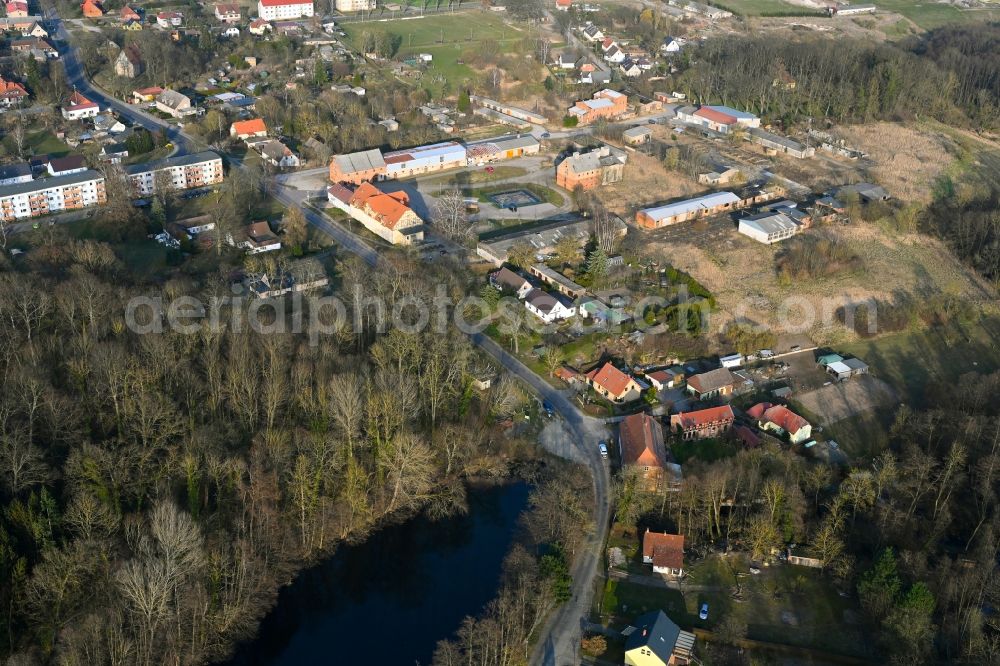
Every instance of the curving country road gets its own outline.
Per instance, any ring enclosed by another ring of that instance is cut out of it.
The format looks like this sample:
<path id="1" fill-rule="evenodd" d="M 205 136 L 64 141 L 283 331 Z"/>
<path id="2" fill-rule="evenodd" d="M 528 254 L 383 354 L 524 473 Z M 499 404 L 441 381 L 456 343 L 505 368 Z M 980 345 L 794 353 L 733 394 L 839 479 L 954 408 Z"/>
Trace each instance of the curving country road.
<path id="1" fill-rule="evenodd" d="M 469 339 L 497 361 L 503 368 L 517 377 L 541 398 L 549 402 L 571 430 L 580 455 L 574 459 L 585 460 L 592 473 L 594 496 L 593 528 L 572 570 L 574 596 L 550 617 L 533 652 L 531 663 L 547 666 L 567 666 L 580 663 L 579 654 L 580 636 L 591 606 L 594 580 L 602 564 L 604 539 L 608 527 L 610 508 L 610 477 L 608 465 L 599 453 L 598 442 L 608 437 L 607 427 L 602 420 L 586 416 L 561 392 L 549 384 L 485 334 L 472 333 Z M 110 108 L 146 129 L 164 132 L 176 148 L 175 154 L 183 155 L 198 148 L 201 142 L 185 133 L 179 128 L 134 106 L 119 101 L 87 79 L 76 49 L 70 42 L 69 35 L 54 8 L 50 4 L 44 8 L 45 17 L 52 25 L 69 84 L 103 107 Z M 378 251 L 348 229 L 305 204 L 310 193 L 290 187 L 278 180 L 273 196 L 287 207 L 298 207 L 310 223 L 334 239 L 344 250 L 358 256 L 372 267 L 378 267 Z M 230 163 L 241 169 L 246 168 L 241 161 L 230 158 Z"/>

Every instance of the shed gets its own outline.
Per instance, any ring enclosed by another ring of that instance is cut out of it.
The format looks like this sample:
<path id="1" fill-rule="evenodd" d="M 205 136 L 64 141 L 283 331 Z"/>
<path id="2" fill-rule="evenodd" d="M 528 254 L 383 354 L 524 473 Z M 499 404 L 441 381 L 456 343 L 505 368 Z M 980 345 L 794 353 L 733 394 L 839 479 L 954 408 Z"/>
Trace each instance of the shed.
<path id="1" fill-rule="evenodd" d="M 817 361 L 821 366 L 826 367 L 835 362 L 839 362 L 843 361 L 843 357 L 838 354 L 834 353 L 828 353 L 830 354 L 825 354 L 818 357 Z"/>
<path id="2" fill-rule="evenodd" d="M 842 361 L 835 361 L 827 364 L 827 372 L 834 376 L 839 380 L 843 380 L 849 378 L 852 374 L 851 368 Z"/>

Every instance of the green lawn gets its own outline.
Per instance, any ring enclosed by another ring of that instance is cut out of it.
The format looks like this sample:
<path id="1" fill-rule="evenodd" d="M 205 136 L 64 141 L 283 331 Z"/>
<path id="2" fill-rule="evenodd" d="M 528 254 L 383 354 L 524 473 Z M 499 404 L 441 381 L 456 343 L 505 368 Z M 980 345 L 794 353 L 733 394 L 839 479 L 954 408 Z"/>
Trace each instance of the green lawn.
<path id="1" fill-rule="evenodd" d="M 976 372 L 986 374 L 1000 369 L 1000 319 L 993 317 L 970 324 L 934 328 L 885 336 L 874 340 L 867 340 L 847 345 L 837 351 L 855 355 L 869 364 L 873 375 L 885 381 L 899 391 L 902 402 L 920 408 L 927 405 L 927 389 L 933 386 L 952 383 L 965 373 Z"/>
<path id="2" fill-rule="evenodd" d="M 64 156 L 70 152 L 70 147 L 49 131 L 26 133 L 24 144 L 24 154 Z M 11 135 L 8 133 L 3 139 L 4 146 L 9 153 L 16 153 L 16 143 Z"/>
<path id="3" fill-rule="evenodd" d="M 474 54 L 478 44 L 488 40 L 498 42 L 503 51 L 508 52 L 517 49 L 525 33 L 515 26 L 506 25 L 501 17 L 491 11 L 433 16 L 403 21 L 352 23 L 343 26 L 348 42 L 358 51 L 363 50 L 365 33 L 387 33 L 398 47 L 391 57 L 399 60 L 421 53 L 429 53 L 434 57 L 428 68 L 429 72 L 442 75 L 453 84 L 468 80 L 475 75 L 474 70 L 463 62 Z"/>

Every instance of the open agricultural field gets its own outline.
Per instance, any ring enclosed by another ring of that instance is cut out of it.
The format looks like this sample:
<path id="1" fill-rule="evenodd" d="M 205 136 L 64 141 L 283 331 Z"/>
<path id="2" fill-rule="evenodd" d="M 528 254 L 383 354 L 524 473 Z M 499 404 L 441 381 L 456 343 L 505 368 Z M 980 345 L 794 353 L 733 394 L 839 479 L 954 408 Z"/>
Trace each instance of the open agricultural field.
<path id="1" fill-rule="evenodd" d="M 422 53 L 432 54 L 433 59 L 428 68 L 429 72 L 441 75 L 454 85 L 477 75 L 475 70 L 466 63 L 480 45 L 488 41 L 497 43 L 501 53 L 515 53 L 525 33 L 520 28 L 507 24 L 497 14 L 489 12 L 464 12 L 456 14 L 409 18 L 405 20 L 356 23 L 343 25 L 348 41 L 357 51 L 362 51 L 366 34 L 381 33 L 387 35 L 393 48 L 390 58 L 399 59 Z"/>

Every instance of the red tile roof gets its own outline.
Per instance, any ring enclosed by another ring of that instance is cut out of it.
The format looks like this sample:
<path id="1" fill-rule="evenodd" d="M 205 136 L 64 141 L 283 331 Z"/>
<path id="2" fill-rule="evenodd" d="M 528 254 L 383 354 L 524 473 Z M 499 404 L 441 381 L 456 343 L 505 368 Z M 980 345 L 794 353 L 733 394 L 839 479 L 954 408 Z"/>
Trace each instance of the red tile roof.
<path id="1" fill-rule="evenodd" d="M 756 404 L 747 410 L 747 415 L 755 420 L 759 420 L 767 409 L 771 408 L 773 404 L 766 402 Z"/>
<path id="2" fill-rule="evenodd" d="M 641 413 L 628 416 L 620 423 L 620 439 L 622 450 L 622 464 L 661 468 L 665 467 L 666 462 L 662 428 L 655 418 L 649 415 Z"/>
<path id="3" fill-rule="evenodd" d="M 756 433 L 746 426 L 740 425 L 735 428 L 734 431 L 743 444 L 749 448 L 754 448 L 760 445 L 762 440 Z"/>
<path id="4" fill-rule="evenodd" d="M 141 15 L 134 9 L 128 5 L 122 7 L 120 14 L 122 21 L 132 20 L 141 20 Z"/>
<path id="5" fill-rule="evenodd" d="M 684 413 L 680 413 L 674 416 L 673 420 L 679 424 L 683 430 L 698 429 L 714 423 L 727 422 L 732 422 L 735 417 L 733 410 L 728 404 L 723 406 L 710 408 Z"/>
<path id="6" fill-rule="evenodd" d="M 652 559 L 654 567 L 660 567 L 682 569 L 683 565 L 684 536 L 653 532 L 647 530 L 643 536 L 643 557 Z"/>
<path id="7" fill-rule="evenodd" d="M 232 128 L 237 135 L 251 135 L 267 131 L 266 125 L 263 119 L 259 118 L 242 121 L 237 121 L 232 124 Z"/>
<path id="8" fill-rule="evenodd" d="M 610 362 L 606 362 L 601 368 L 593 370 L 587 374 L 587 378 L 594 384 L 601 386 L 611 394 L 615 396 L 622 396 L 628 388 L 632 378 L 615 367 Z"/>
<path id="9" fill-rule="evenodd" d="M 735 117 L 730 115 L 708 107 L 700 107 L 693 115 L 705 118 L 711 121 L 728 125 L 737 123 L 738 119 Z"/>
<path id="10" fill-rule="evenodd" d="M 68 108 L 73 109 L 90 108 L 97 107 L 98 105 L 85 97 L 77 91 L 74 91 L 68 99 Z"/>
<path id="11" fill-rule="evenodd" d="M 367 208 L 373 216 L 384 226 L 393 230 L 407 212 L 412 212 L 408 205 L 408 195 L 402 191 L 390 193 L 383 193 L 368 182 L 361 184 L 352 196 L 351 205 L 360 208 Z"/>
<path id="12" fill-rule="evenodd" d="M 804 418 L 796 414 L 784 406 L 779 405 L 771 407 L 764 412 L 760 420 L 772 423 L 783 429 L 786 433 L 793 434 L 810 424 Z"/>
<path id="13" fill-rule="evenodd" d="M 7 81 L 0 76 L 0 96 L 14 98 L 21 98 L 27 96 L 28 94 L 26 90 L 20 83 Z"/>

